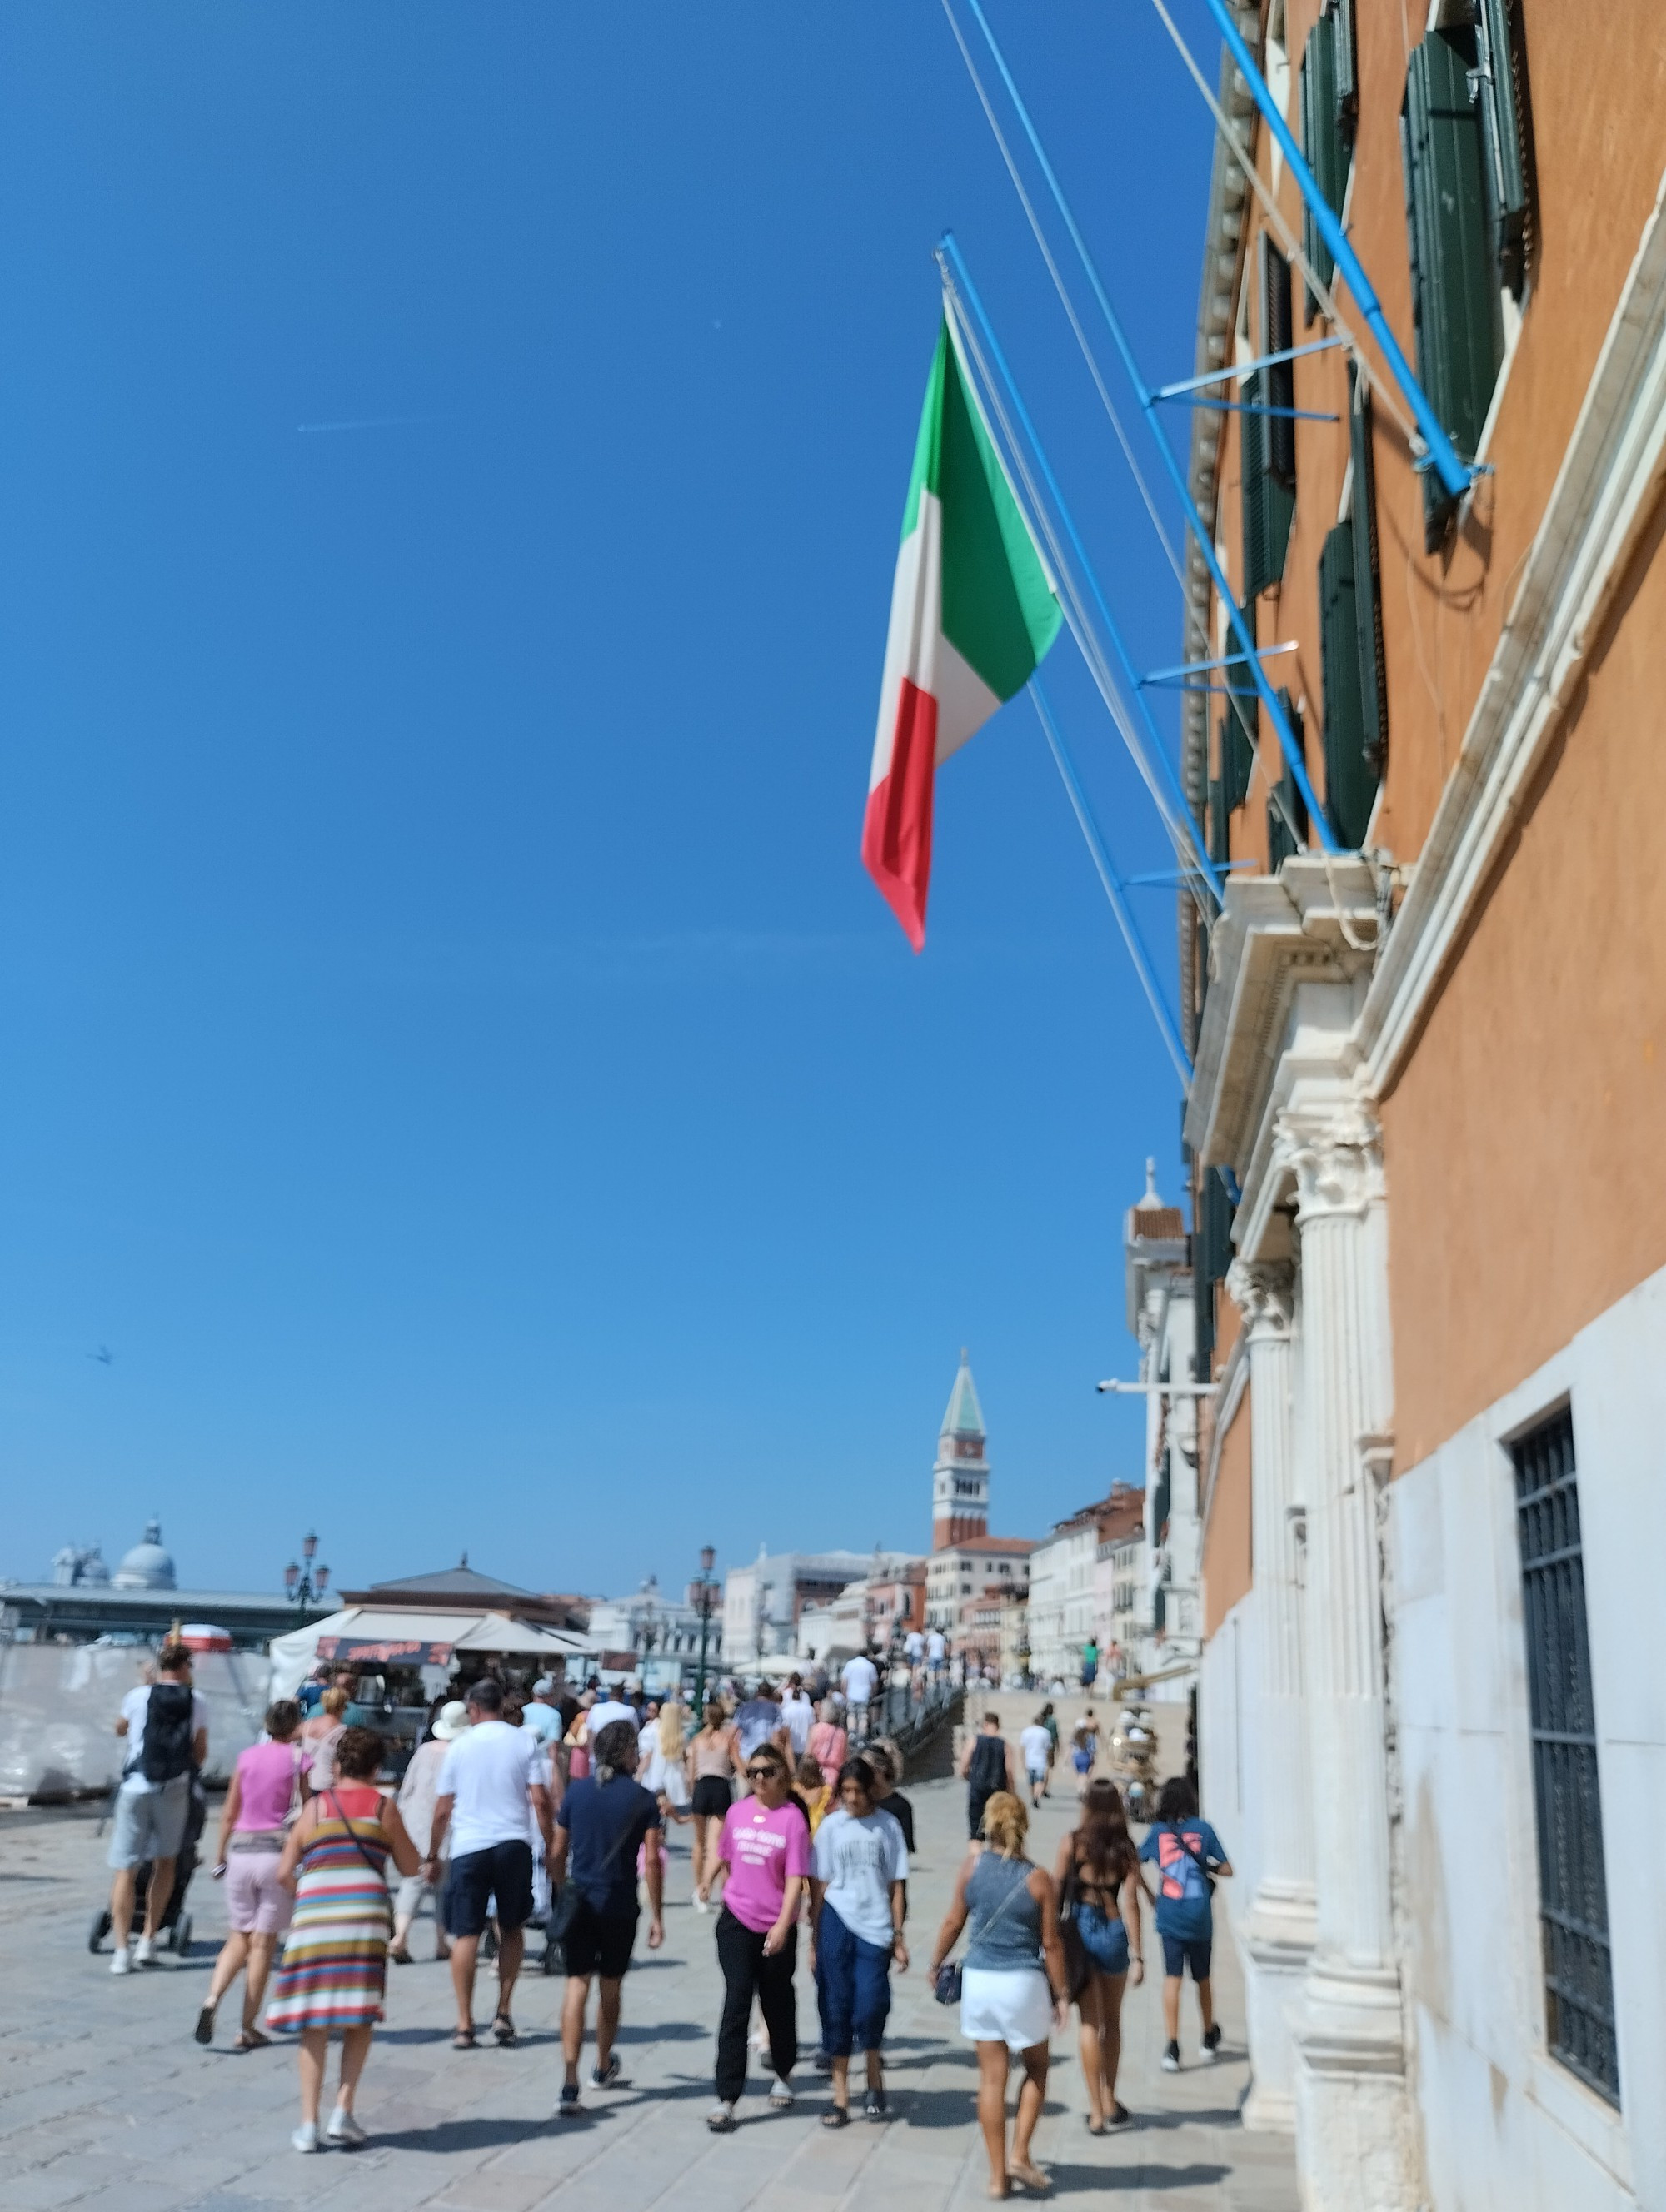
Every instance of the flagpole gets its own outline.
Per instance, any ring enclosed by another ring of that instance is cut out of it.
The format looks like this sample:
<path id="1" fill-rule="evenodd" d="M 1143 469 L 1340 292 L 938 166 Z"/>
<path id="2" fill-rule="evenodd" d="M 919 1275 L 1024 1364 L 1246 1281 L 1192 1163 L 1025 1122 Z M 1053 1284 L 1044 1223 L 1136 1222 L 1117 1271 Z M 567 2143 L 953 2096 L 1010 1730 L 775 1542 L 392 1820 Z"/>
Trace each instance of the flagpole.
<path id="1" fill-rule="evenodd" d="M 1037 673 L 1032 676 L 1028 687 L 1040 721 L 1126 946 L 1182 1085 L 1189 1091 L 1194 1068 L 1168 1007 L 1125 896 L 1125 884 L 1114 866 Z"/>
<path id="2" fill-rule="evenodd" d="M 1207 884 L 1217 909 L 1223 902 L 1224 887 L 1203 843 L 1184 795 L 1140 687 L 1140 679 L 1113 617 L 1071 512 L 952 231 L 945 233 L 938 250 L 940 259 L 952 265 L 953 290 L 964 296 L 976 318 L 980 332 L 1000 375 L 1091 595 L 1102 624 L 1114 652 L 1180 821 L 1184 824 L 1189 856 Z"/>
<path id="3" fill-rule="evenodd" d="M 1337 854 L 1343 850 L 1308 776 L 1303 749 L 1256 656 L 1256 645 L 1216 552 L 1212 533 L 1203 522 L 1185 475 L 1155 412 L 1155 397 L 1144 380 L 1128 341 L 1037 131 L 978 0 L 966 0 L 992 57 L 1083 268 L 1220 601 L 1262 705 L 1266 708 L 1291 774 L 1308 810 L 1311 830 L 1326 853 Z"/>

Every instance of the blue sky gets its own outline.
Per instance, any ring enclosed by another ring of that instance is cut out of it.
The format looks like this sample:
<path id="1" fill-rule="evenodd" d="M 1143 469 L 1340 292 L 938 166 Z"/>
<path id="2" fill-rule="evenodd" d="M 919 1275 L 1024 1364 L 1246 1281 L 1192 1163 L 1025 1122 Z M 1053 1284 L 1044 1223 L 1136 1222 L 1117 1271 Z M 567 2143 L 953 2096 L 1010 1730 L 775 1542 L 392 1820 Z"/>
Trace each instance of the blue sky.
<path id="1" fill-rule="evenodd" d="M 995 1527 L 1029 1533 L 1138 1468 L 1140 1412 L 1091 1388 L 1127 1364 L 1119 1229 L 1151 1152 L 1176 1195 L 1178 1094 L 1027 704 L 1013 704 L 941 775 L 928 946 L 915 959 L 857 857 L 899 511 L 939 309 L 931 245 L 952 223 L 1051 446 L 1137 656 L 1177 659 L 1179 608 L 936 5 L 353 6 L 189 0 L 160 12 L 19 1 L 0 33 L 0 1423 L 9 1498 L 3 1572 L 32 1579 L 68 1538 L 122 1550 L 155 1510 L 187 1582 L 265 1587 L 313 1522 L 339 1582 L 359 1583 L 457 1559 L 540 1588 L 607 1589 L 790 1545 L 926 1543 L 934 1431 L 966 1342 L 991 1428 Z M 1151 374 L 1189 369 L 1208 167 L 1208 118 L 1142 7 L 991 8 Z M 1064 642 L 1052 684 L 1120 863 L 1164 864 L 1150 809 Z M 1172 902 L 1145 892 L 1140 911 L 1171 987 Z"/>

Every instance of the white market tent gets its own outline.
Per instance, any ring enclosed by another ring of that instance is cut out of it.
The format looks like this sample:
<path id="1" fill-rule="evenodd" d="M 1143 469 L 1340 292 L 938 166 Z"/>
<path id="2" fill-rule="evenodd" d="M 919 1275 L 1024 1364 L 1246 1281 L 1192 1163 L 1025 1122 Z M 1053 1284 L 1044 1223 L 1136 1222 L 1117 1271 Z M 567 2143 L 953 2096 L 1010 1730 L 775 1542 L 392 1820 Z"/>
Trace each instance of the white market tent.
<path id="1" fill-rule="evenodd" d="M 501 1612 L 411 1611 L 354 1606 L 271 1640 L 271 1698 L 291 1696 L 320 1659 L 373 1668 L 380 1664 L 419 1665 L 448 1669 L 456 1656 L 465 1651 L 554 1660 L 590 1656 L 597 1648 L 591 1638 L 575 1631 L 550 1629 L 517 1620 Z"/>

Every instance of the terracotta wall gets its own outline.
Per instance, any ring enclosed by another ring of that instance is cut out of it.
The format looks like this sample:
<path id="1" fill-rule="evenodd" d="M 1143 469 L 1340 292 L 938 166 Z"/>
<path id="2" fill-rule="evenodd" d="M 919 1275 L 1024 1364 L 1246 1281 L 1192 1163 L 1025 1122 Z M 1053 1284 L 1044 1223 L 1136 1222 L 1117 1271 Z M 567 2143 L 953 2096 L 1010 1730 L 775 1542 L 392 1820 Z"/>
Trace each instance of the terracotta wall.
<path id="1" fill-rule="evenodd" d="M 1408 1466 L 1541 1361 L 1577 1328 L 1666 1260 L 1666 1177 L 1648 1169 L 1661 1119 L 1660 1055 L 1666 1053 L 1666 837 L 1657 795 L 1666 602 L 1657 535 L 1644 550 L 1554 758 L 1383 1115 L 1389 1181 L 1398 1464 Z M 1399 434 L 1379 411 L 1375 452 L 1389 714 L 1388 766 L 1371 842 L 1414 860 L 1456 757 L 1666 163 L 1666 33 L 1657 0 L 1607 0 L 1600 9 L 1522 0 L 1531 89 L 1540 222 L 1534 278 L 1514 356 L 1505 365 L 1486 456 L 1493 466 L 1460 532 L 1432 557 L 1423 553 L 1421 489 Z M 1411 318 L 1399 122 L 1408 54 L 1427 18 L 1422 0 L 1357 8 L 1361 110 L 1349 220 L 1352 235 L 1409 356 Z M 1259 641 L 1296 640 L 1300 650 L 1267 666 L 1304 704 L 1309 773 L 1323 793 L 1316 573 L 1321 543 L 1335 520 L 1347 460 L 1345 424 L 1297 424 L 1298 503 L 1283 584 L 1258 606 Z M 1232 817 L 1232 854 L 1266 860 L 1266 789 L 1282 765 L 1266 727 L 1249 805 Z M 1296 362 L 1296 404 L 1343 414 L 1347 403 L 1343 356 L 1330 352 Z M 1241 574 L 1240 439 L 1232 417 L 1221 451 L 1219 537 Z M 1296 66 L 1320 0 L 1288 0 L 1293 121 Z M 1254 292 L 1256 216 L 1247 225 L 1242 269 Z M 1280 204 L 1296 228 L 1301 204 L 1286 176 Z M 1298 286 L 1297 342 L 1322 334 L 1303 325 Z M 1271 178 L 1268 135 L 1261 133 L 1258 160 Z M 1211 701 L 1212 760 L 1221 702 Z"/>
<path id="2" fill-rule="evenodd" d="M 1663 806 L 1663 643 L 1666 641 L 1666 515 L 1645 546 L 1546 775 L 1397 1090 L 1383 1103 L 1396 1398 L 1397 1465 L 1409 1467 L 1520 1380 L 1614 1300 L 1666 1262 L 1666 806 Z"/>
<path id="3" fill-rule="evenodd" d="M 1203 1540 L 1202 1563 L 1204 1631 L 1205 1639 L 1213 1637 L 1231 1609 L 1250 1589 L 1252 1579 L 1250 1393 L 1246 1388 L 1232 1422 L 1224 1438 Z"/>

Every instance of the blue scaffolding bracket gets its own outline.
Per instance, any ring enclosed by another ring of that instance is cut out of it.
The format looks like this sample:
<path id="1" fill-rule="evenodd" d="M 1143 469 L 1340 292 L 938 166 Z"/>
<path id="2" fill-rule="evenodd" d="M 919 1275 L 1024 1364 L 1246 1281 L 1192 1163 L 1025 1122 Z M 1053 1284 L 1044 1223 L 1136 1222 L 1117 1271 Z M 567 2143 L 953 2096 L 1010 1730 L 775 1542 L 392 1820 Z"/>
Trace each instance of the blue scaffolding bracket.
<path id="1" fill-rule="evenodd" d="M 1187 679 L 1201 673 L 1230 667 L 1250 665 L 1250 656 L 1238 653 L 1212 659 L 1192 661 L 1149 672 L 1139 680 L 1142 686 L 1177 683 L 1182 689 L 1219 690 L 1218 686 L 1195 687 Z M 1299 651 L 1298 642 L 1287 641 L 1256 649 L 1255 659 L 1258 660 Z"/>
<path id="2" fill-rule="evenodd" d="M 1235 366 L 1178 380 L 1158 388 L 1152 396 L 1160 401 L 1175 398 L 1214 385 L 1236 381 L 1262 368 L 1280 365 L 1314 354 L 1343 346 L 1346 342 L 1340 337 L 1334 336 L 1262 356 Z"/>

